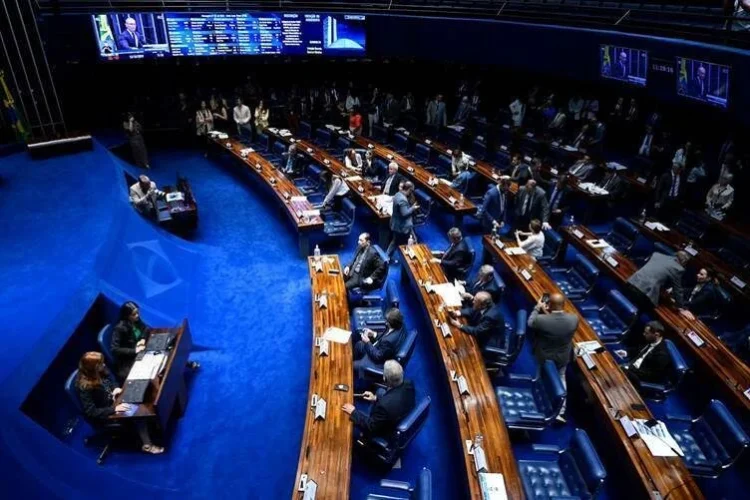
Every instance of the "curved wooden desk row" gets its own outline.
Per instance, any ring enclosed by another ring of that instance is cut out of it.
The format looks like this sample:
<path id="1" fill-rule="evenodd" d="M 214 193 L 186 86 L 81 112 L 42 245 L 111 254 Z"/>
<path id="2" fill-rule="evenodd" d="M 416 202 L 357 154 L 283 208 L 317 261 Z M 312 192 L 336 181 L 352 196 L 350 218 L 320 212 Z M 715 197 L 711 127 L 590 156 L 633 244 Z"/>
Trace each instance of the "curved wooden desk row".
<path id="1" fill-rule="evenodd" d="M 637 219 L 631 219 L 632 223 L 636 225 L 645 236 L 652 240 L 658 241 L 676 250 L 688 249 L 693 261 L 697 262 L 698 266 L 713 270 L 716 277 L 726 289 L 730 290 L 733 295 L 750 303 L 750 277 L 747 273 L 738 271 L 726 262 L 711 252 L 698 246 L 692 241 L 673 227 L 669 227 L 669 231 L 661 231 L 647 227 L 646 223 L 659 222 L 655 219 L 650 218 L 643 222 Z M 744 286 L 738 285 L 737 278 Z"/>
<path id="2" fill-rule="evenodd" d="M 316 341 L 330 326 L 350 330 L 350 319 L 346 291 L 342 275 L 342 269 L 337 255 L 326 255 L 320 257 L 321 271 L 315 269 L 316 259 L 309 256 L 308 263 L 311 282 L 313 330 L 311 341 L 311 363 L 309 392 L 306 404 L 307 411 L 292 499 L 299 500 L 305 493 L 299 490 L 301 476 L 306 475 L 308 481 L 314 481 L 317 486 L 316 498 L 336 500 L 349 498 L 349 491 L 353 436 L 353 425 L 348 415 L 340 409 L 345 403 L 353 404 L 353 356 L 351 343 L 344 344 L 328 342 L 328 356 L 320 356 Z M 326 401 L 325 419 L 316 419 L 314 409 L 310 406 L 314 394 Z M 346 392 L 333 390 L 336 384 L 346 384 L 350 389 Z M 327 306 L 320 309 L 318 298 L 322 295 L 327 296 Z M 339 271 L 331 275 L 330 270 Z"/>
<path id="3" fill-rule="evenodd" d="M 318 215 L 306 216 L 305 214 L 316 209 L 312 205 L 287 176 L 257 152 L 252 152 L 244 156 L 240 152 L 250 147 L 244 145 L 239 141 L 233 138 L 224 139 L 212 138 L 213 142 L 223 149 L 229 151 L 235 158 L 239 160 L 258 176 L 274 193 L 284 208 L 286 213 L 298 232 L 300 256 L 309 256 L 309 232 L 323 230 L 324 220 Z"/>
<path id="4" fill-rule="evenodd" d="M 576 357 L 576 364 L 582 378 L 588 386 L 588 391 L 598 413 L 600 420 L 612 437 L 620 452 L 627 461 L 639 481 L 640 492 L 635 497 L 695 499 L 704 497 L 680 457 L 654 457 L 641 439 L 628 437 L 618 419 L 623 416 L 645 419 L 654 418 L 610 352 L 606 351 L 592 355 L 597 367 L 590 371 L 581 357 Z M 528 254 L 508 255 L 504 248 L 518 246 L 513 242 L 503 241 L 503 250 L 488 236 L 483 237 L 485 257 L 501 263 L 529 300 L 535 303 L 546 293 L 562 293 L 555 283 L 546 273 Z M 573 342 L 599 341 L 598 336 L 573 304 L 566 300 L 564 310 L 579 317 L 579 326 Z M 521 274 L 522 270 L 528 271 L 531 276 L 529 281 Z"/>
<path id="5" fill-rule="evenodd" d="M 682 348 L 688 349 L 704 369 L 705 373 L 714 378 L 738 407 L 750 410 L 750 398 L 743 393 L 750 388 L 750 369 L 725 346 L 703 322 L 697 319 L 691 321 L 683 317 L 673 305 L 661 304 L 653 309 L 654 315 L 666 326 L 673 337 L 679 339 Z M 611 251 L 607 257 L 618 264 L 614 267 L 607 259 L 603 248 L 594 248 L 585 241 L 600 238 L 583 225 L 560 228 L 565 241 L 569 242 L 579 251 L 594 262 L 597 266 L 624 286 L 623 291 L 627 294 L 633 294 L 633 289 L 625 282 L 639 269 L 628 258 L 616 251 Z M 687 335 L 694 331 L 705 343 L 699 347 Z M 581 236 L 576 235 L 573 231 L 579 231 Z M 564 255 L 564 249 L 560 254 Z"/>
<path id="6" fill-rule="evenodd" d="M 295 138 L 290 135 L 282 136 L 277 129 L 267 128 L 265 131 L 266 135 L 287 145 L 295 142 L 299 148 L 296 150 L 333 174 L 341 176 L 349 187 L 353 197 L 366 207 L 369 213 L 378 223 L 378 242 L 384 249 L 390 238 L 389 222 L 390 214 L 378 204 L 377 197 L 382 194 L 381 190 L 368 180 L 363 177 L 361 173 L 346 168 L 345 164 L 337 158 L 308 140 Z"/>
<path id="7" fill-rule="evenodd" d="M 436 284 L 448 282 L 439 264 L 430 262 L 432 255 L 429 248 L 424 245 L 400 246 L 403 259 L 404 272 L 402 278 L 409 276 L 432 325 L 432 332 L 445 368 L 445 375 L 450 388 L 458 425 L 460 440 L 454 448 L 460 450 L 463 456 L 470 497 L 474 499 L 481 499 L 482 495 L 473 457 L 467 453 L 465 442 L 474 440 L 477 434 L 483 434 L 483 444 L 489 472 L 503 474 L 508 495 L 512 499 L 524 499 L 524 493 L 506 426 L 491 382 L 486 371 L 480 348 L 475 339 L 449 324 L 447 311 L 440 296 L 436 293 L 428 293 L 422 283 L 429 282 Z M 463 395 L 459 392 L 457 383 L 452 380 L 452 373 L 466 378 L 469 394 Z M 451 337 L 444 337 L 441 328 L 436 325 L 436 321 L 447 324 L 451 332 Z M 410 251 L 414 253 L 415 259 L 409 256 Z"/>

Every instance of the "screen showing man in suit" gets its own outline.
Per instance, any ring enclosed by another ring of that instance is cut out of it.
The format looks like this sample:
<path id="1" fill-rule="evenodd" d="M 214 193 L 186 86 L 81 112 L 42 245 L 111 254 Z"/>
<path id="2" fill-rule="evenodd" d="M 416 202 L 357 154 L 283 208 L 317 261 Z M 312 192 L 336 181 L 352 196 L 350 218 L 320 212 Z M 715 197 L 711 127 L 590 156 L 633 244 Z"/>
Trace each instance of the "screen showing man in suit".
<path id="1" fill-rule="evenodd" d="M 704 61 L 677 57 L 677 93 L 682 96 L 724 108 L 728 106 L 728 98 L 730 75 L 730 67 Z"/>
<path id="2" fill-rule="evenodd" d="M 600 50 L 601 76 L 605 78 L 619 80 L 639 86 L 646 86 L 647 81 L 648 61 L 648 52 L 644 50 L 610 45 L 601 45 Z"/>
<path id="3" fill-rule="evenodd" d="M 170 55 L 166 23 L 164 13 L 133 13 L 131 14 L 101 14 L 92 16 L 100 57 L 109 60 L 137 59 L 146 58 L 160 58 Z"/>

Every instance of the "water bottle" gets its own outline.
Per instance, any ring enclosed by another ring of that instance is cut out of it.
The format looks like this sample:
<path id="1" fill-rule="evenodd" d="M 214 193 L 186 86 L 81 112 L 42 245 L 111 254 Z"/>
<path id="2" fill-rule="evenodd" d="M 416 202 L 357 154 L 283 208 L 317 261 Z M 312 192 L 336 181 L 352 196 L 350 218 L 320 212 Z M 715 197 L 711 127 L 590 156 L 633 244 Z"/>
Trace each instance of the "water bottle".
<path id="1" fill-rule="evenodd" d="M 640 219 L 641 223 L 645 223 L 647 217 L 647 213 L 645 208 L 644 208 L 641 213 Z"/>
<path id="2" fill-rule="evenodd" d="M 316 260 L 319 260 L 321 256 L 321 252 L 319 247 L 317 244 L 314 249 L 314 256 Z"/>
<path id="3" fill-rule="evenodd" d="M 575 224 L 575 219 L 573 215 L 571 215 L 570 218 L 570 226 L 574 226 Z"/>
<path id="4" fill-rule="evenodd" d="M 415 244 L 415 240 L 413 234 L 410 234 L 408 240 L 408 245 L 411 246 Z"/>

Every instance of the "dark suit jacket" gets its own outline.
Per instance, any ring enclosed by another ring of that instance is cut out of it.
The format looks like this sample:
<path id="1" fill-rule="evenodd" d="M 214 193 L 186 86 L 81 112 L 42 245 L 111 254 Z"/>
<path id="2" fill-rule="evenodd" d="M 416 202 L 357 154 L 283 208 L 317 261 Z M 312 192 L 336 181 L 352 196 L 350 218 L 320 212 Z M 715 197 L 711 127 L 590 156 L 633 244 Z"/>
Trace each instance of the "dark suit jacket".
<path id="1" fill-rule="evenodd" d="M 517 182 L 521 186 L 525 185 L 528 180 L 535 177 L 531 168 L 528 164 L 522 162 L 522 163 L 515 167 L 511 171 L 511 179 Z M 515 175 L 512 174 L 515 170 Z"/>
<path id="2" fill-rule="evenodd" d="M 676 257 L 654 252 L 646 264 L 628 279 L 629 283 L 647 296 L 653 305 L 658 306 L 661 290 L 664 289 L 672 288 L 672 295 L 678 307 L 683 307 L 684 301 L 684 295 L 682 282 L 683 274 L 685 270 L 677 261 Z"/>
<path id="3" fill-rule="evenodd" d="M 509 199 L 507 192 L 502 193 L 503 199 L 501 203 L 501 191 L 495 186 L 492 186 L 486 193 L 483 199 L 481 210 L 481 221 L 484 228 L 488 231 L 492 231 L 493 222 L 497 221 L 499 223 L 503 222 L 505 217 L 505 213 Z"/>
<path id="4" fill-rule="evenodd" d="M 578 317 L 569 313 L 559 313 L 539 314 L 535 308 L 530 315 L 527 323 L 529 327 L 534 329 L 532 341 L 533 354 L 541 365 L 545 360 L 552 360 L 559 369 L 566 365 L 570 361 L 572 352 L 572 340 L 578 326 Z"/>
<path id="5" fill-rule="evenodd" d="M 136 355 L 135 348 L 138 341 L 135 337 L 134 326 L 132 323 L 125 321 L 119 321 L 113 329 L 111 344 L 111 348 L 115 363 L 115 370 L 119 379 L 124 380 L 127 376 L 135 360 Z M 148 340 L 150 329 L 146 324 L 141 321 L 136 326 L 141 330 L 142 334 L 141 339 Z"/>
<path id="6" fill-rule="evenodd" d="M 383 181 L 383 185 L 384 193 L 390 196 L 395 196 L 399 191 L 399 184 L 403 179 L 400 174 L 396 173 L 393 180 L 389 186 L 387 192 L 385 189 L 389 177 L 387 174 Z"/>
<path id="7" fill-rule="evenodd" d="M 613 171 L 608 173 L 596 184 L 600 187 L 607 190 L 612 198 L 618 198 L 623 192 L 624 187 L 623 182 L 619 175 Z"/>
<path id="8" fill-rule="evenodd" d="M 368 437 L 388 437 L 395 429 L 398 424 L 415 406 L 415 390 L 412 382 L 405 379 L 402 385 L 388 389 L 372 406 L 368 415 L 359 410 L 355 410 L 350 416 L 350 420 Z"/>
<path id="9" fill-rule="evenodd" d="M 577 161 L 568 171 L 569 174 L 575 176 L 581 181 L 585 181 L 593 172 L 595 168 L 595 164 L 590 162 L 582 164 Z"/>
<path id="10" fill-rule="evenodd" d="M 686 306 L 694 315 L 702 315 L 711 314 L 716 310 L 717 304 L 717 290 L 713 283 L 707 281 L 695 295 L 692 294 L 693 289 L 690 289 L 687 295 L 688 300 L 687 301 Z"/>
<path id="11" fill-rule="evenodd" d="M 100 423 L 110 415 L 114 414 L 115 410 L 113 405 L 114 399 L 111 393 L 117 386 L 110 372 L 108 371 L 103 378 L 102 385 L 93 388 L 83 389 L 78 385 L 78 380 L 76 380 L 76 390 L 83 409 L 83 414 L 86 420 L 95 424 Z"/>
<path id="12" fill-rule="evenodd" d="M 549 222 L 549 205 L 546 196 L 545 191 L 537 186 L 530 194 L 525 187 L 519 190 L 516 199 L 515 205 L 516 217 L 523 217 L 522 211 L 527 197 L 531 196 L 527 216 L 530 219 L 538 219 L 543 222 Z"/>
<path id="13" fill-rule="evenodd" d="M 638 380 L 653 383 L 662 383 L 667 380 L 670 360 L 666 344 L 663 339 L 644 359 L 639 368 L 630 367 L 628 371 L 637 377 Z M 631 362 L 636 360 L 639 356 L 649 346 L 642 346 L 629 352 L 629 359 Z"/>
<path id="14" fill-rule="evenodd" d="M 466 273 L 472 265 L 472 258 L 469 246 L 466 240 L 463 239 L 451 247 L 444 253 L 441 259 L 441 265 L 446 275 L 449 280 L 460 279 L 465 279 Z"/>
<path id="15" fill-rule="evenodd" d="M 690 95 L 695 97 L 704 98 L 708 92 L 708 81 L 704 78 L 702 87 L 700 81 L 697 77 L 692 79 L 691 79 L 688 90 Z"/>
<path id="16" fill-rule="evenodd" d="M 628 76 L 628 68 L 627 64 L 623 64 L 618 61 L 614 66 L 614 76 L 617 78 L 626 79 Z"/>
<path id="17" fill-rule="evenodd" d="M 133 36 L 129 31 L 125 30 L 118 37 L 118 41 L 117 45 L 120 50 L 135 50 L 142 49 L 144 44 L 146 43 L 145 38 L 142 33 L 136 31 Z M 138 38 L 138 47 L 136 47 L 134 36 Z"/>
<path id="18" fill-rule="evenodd" d="M 500 345 L 503 343 L 505 332 L 505 320 L 499 305 L 495 305 L 483 313 L 475 310 L 471 306 L 461 310 L 461 316 L 467 318 L 467 324 L 460 327 L 462 331 L 475 337 L 482 348 L 489 343 Z"/>
<path id="19" fill-rule="evenodd" d="M 364 348 L 367 355 L 374 363 L 383 363 L 390 359 L 394 359 L 400 345 L 403 341 L 406 335 L 406 329 L 403 327 L 397 330 L 387 331 L 380 334 L 372 341 L 364 344 Z"/>
<path id="20" fill-rule="evenodd" d="M 672 172 L 671 171 L 665 172 L 660 178 L 656 190 L 656 203 L 663 203 L 668 199 L 672 183 Z M 683 175 L 679 175 L 679 185 L 677 191 L 677 199 L 682 199 L 685 186 L 685 179 Z"/>
<path id="21" fill-rule="evenodd" d="M 466 291 L 472 295 L 476 295 L 479 291 L 485 291 L 491 294 L 494 303 L 498 304 L 501 298 L 501 292 L 496 283 L 494 277 L 485 283 L 478 283 L 476 276 L 474 279 L 466 282 Z"/>
<path id="22" fill-rule="evenodd" d="M 362 288 L 369 289 L 379 288 L 382 284 L 382 282 L 386 275 L 386 265 L 372 245 L 369 245 L 365 250 L 365 255 L 364 255 L 359 274 L 360 278 L 372 278 L 374 284 L 368 285 L 362 284 Z M 348 266 L 350 268 L 349 275 L 351 276 L 354 272 L 354 265 L 362 249 L 358 248 Z"/>

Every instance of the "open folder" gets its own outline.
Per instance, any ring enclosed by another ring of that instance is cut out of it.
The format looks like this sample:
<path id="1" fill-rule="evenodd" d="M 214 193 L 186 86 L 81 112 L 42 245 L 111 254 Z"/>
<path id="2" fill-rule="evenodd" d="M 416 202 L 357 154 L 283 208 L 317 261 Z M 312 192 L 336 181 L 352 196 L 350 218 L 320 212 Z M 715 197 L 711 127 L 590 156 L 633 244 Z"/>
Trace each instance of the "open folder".
<path id="1" fill-rule="evenodd" d="M 337 327 L 330 327 L 324 332 L 323 339 L 328 341 L 343 344 L 348 344 L 352 333 L 353 332 L 346 330 Z"/>

